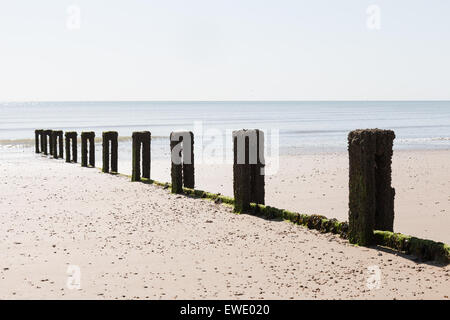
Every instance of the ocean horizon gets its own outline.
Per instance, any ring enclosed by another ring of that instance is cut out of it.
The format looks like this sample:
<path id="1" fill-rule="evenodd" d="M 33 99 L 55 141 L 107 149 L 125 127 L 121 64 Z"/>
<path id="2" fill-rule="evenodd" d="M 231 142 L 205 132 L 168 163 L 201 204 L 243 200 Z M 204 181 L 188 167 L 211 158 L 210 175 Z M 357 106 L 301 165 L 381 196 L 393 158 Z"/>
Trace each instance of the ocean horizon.
<path id="1" fill-rule="evenodd" d="M 0 103 L 0 148 L 15 148 L 21 151 L 34 147 L 34 129 L 49 129 L 69 131 L 95 131 L 98 143 L 103 131 L 115 130 L 119 132 L 119 156 L 122 161 L 127 161 L 131 152 L 131 132 L 146 130 L 152 132 L 152 158 L 166 157 L 169 153 L 167 140 L 172 130 L 192 130 L 196 135 L 196 141 L 202 138 L 202 148 L 225 150 L 230 131 L 245 128 L 257 128 L 266 132 L 268 147 L 273 141 L 271 136 L 276 135 L 280 155 L 296 155 L 306 153 L 329 152 L 342 152 L 347 149 L 347 132 L 356 129 L 371 128 L 390 129 L 395 131 L 396 135 L 394 149 L 401 150 L 446 149 L 450 148 L 450 101 L 95 101 L 55 102 L 14 102 Z M 224 152 L 219 152 L 211 157 L 221 157 Z M 97 153 L 100 154 L 101 145 L 97 145 Z"/>

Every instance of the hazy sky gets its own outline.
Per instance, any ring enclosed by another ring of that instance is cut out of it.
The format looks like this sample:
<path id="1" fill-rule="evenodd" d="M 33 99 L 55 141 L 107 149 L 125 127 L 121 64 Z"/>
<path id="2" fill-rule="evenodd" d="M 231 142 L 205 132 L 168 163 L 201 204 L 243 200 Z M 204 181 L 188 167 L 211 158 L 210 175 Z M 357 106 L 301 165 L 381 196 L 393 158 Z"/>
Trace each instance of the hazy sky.
<path id="1" fill-rule="evenodd" d="M 194 0 L 0 0 L 0 101 L 53 100 L 331 100 L 450 99 L 450 0 L 438 0 Z M 376 13 L 366 11 L 373 4 L 380 9 L 380 29 L 376 29 Z M 77 7 L 80 11 L 79 30 L 77 22 Z M 370 16 L 371 28 L 366 26 Z"/>

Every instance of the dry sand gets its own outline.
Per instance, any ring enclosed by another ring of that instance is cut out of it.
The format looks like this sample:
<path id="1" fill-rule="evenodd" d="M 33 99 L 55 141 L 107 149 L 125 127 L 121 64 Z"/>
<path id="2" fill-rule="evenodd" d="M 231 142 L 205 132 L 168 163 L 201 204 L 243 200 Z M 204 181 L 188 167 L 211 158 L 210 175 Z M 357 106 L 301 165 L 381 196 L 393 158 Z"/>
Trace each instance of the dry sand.
<path id="1" fill-rule="evenodd" d="M 171 194 L 167 190 L 147 184 L 129 182 L 126 177 L 103 174 L 96 169 L 89 169 L 36 155 L 20 158 L 0 157 L 0 298 L 37 298 L 62 299 L 66 298 L 111 299 L 145 298 L 154 299 L 258 299 L 263 298 L 286 299 L 322 299 L 379 298 L 384 299 L 429 298 L 448 299 L 450 295 L 450 267 L 416 262 L 413 258 L 378 248 L 356 247 L 333 235 L 323 234 L 281 221 L 269 221 L 247 215 L 234 215 L 229 207 L 206 200 L 193 199 Z M 449 151 L 432 151 L 419 153 L 397 153 L 394 163 L 394 186 L 398 189 L 396 227 L 400 231 L 449 242 Z M 267 200 L 269 204 L 305 212 L 314 212 L 346 219 L 346 159 L 342 156 L 317 155 L 301 159 L 285 158 L 279 175 L 267 181 Z M 70 289 L 66 286 L 68 265 L 80 266 L 81 273 L 81 290 Z M 204 172 L 198 167 L 197 171 L 199 186 L 211 184 L 211 180 L 220 179 L 225 171 Z M 370 266 L 377 266 L 381 273 L 380 288 L 369 290 L 367 286 Z M 221 186 L 216 181 L 216 189 L 228 194 L 227 185 Z"/>

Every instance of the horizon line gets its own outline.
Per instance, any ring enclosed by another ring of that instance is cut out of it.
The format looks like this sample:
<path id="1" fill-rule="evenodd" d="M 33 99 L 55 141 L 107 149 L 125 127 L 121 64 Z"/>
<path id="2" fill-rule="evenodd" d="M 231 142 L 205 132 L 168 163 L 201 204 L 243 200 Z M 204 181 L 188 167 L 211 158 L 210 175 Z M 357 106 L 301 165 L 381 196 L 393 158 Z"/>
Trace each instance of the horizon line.
<path id="1" fill-rule="evenodd" d="M 197 100 L 189 99 L 183 100 L 179 99 L 171 100 L 161 100 L 156 100 L 21 100 L 12 100 L 0 101 L 0 104 L 7 103 L 91 103 L 114 102 L 134 102 L 153 103 L 157 102 L 159 103 L 164 102 L 162 103 L 168 102 L 172 103 L 177 102 L 198 102 L 202 103 L 215 102 L 280 102 L 450 102 L 450 99 L 390 99 L 392 100 L 384 99 L 380 100 L 372 99 L 367 99 L 363 100 L 353 99 L 348 100 L 344 99 L 337 99 L 315 100 L 275 100 L 256 100 L 245 99 L 239 100 Z"/>

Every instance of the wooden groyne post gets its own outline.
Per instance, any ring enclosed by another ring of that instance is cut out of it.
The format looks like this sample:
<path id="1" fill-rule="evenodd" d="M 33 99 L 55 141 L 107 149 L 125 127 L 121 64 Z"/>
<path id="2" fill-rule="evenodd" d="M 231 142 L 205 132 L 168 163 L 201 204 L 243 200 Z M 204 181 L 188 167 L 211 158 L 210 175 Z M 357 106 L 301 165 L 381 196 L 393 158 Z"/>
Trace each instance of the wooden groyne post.
<path id="1" fill-rule="evenodd" d="M 82 132 L 81 135 L 81 166 L 84 167 L 88 167 L 88 141 L 89 143 L 89 166 L 94 167 L 95 167 L 95 132 L 90 131 L 92 132 Z"/>
<path id="2" fill-rule="evenodd" d="M 38 130 L 40 133 L 40 153 L 43 153 L 45 148 L 45 143 L 44 139 L 45 141 L 44 135 L 45 137 L 44 130 Z"/>
<path id="3" fill-rule="evenodd" d="M 177 131 L 170 134 L 171 164 L 171 171 L 172 193 L 183 194 L 183 186 L 187 188 L 195 188 L 194 152 L 194 134 L 190 131 Z"/>
<path id="4" fill-rule="evenodd" d="M 144 131 L 140 132 L 133 132 L 132 137 L 132 181 L 141 181 L 141 157 L 142 159 L 142 178 L 150 179 L 151 153 L 151 133 L 148 131 Z M 142 153 L 140 152 L 142 148 Z"/>
<path id="5" fill-rule="evenodd" d="M 62 158 L 63 158 L 63 131 L 59 130 L 53 130 L 51 134 L 51 142 L 52 146 L 51 149 L 52 153 L 51 154 L 55 159 Z"/>
<path id="6" fill-rule="evenodd" d="M 68 163 L 72 162 L 76 163 L 77 161 L 77 132 L 73 131 L 69 132 L 65 132 L 65 149 L 66 157 L 65 161 Z M 71 148 L 72 150 L 72 158 L 71 155 Z"/>
<path id="7" fill-rule="evenodd" d="M 102 171 L 106 173 L 112 172 L 117 174 L 118 170 L 118 132 L 114 131 L 102 132 L 102 146 L 103 164 Z M 111 171 L 110 168 L 110 163 L 111 165 Z"/>
<path id="8" fill-rule="evenodd" d="M 264 169 L 265 164 L 264 155 L 264 133 L 259 129 L 248 130 L 244 130 L 233 131 L 234 162 L 233 167 L 233 187 L 235 203 L 234 211 L 239 213 L 248 211 L 250 208 L 250 203 L 265 204 L 265 192 Z"/>
<path id="9" fill-rule="evenodd" d="M 35 130 L 35 153 L 41 153 L 42 148 L 43 150 L 43 146 L 42 139 L 43 131 L 42 129 L 39 129 Z"/>
<path id="10" fill-rule="evenodd" d="M 52 130 L 44 130 L 43 133 L 42 137 L 43 145 L 43 151 L 44 155 L 53 154 L 52 151 Z"/>
<path id="11" fill-rule="evenodd" d="M 374 238 L 373 230 L 393 231 L 395 190 L 391 186 L 391 169 L 393 150 L 393 140 L 396 138 L 394 132 L 390 130 L 370 129 L 364 130 L 356 130 L 349 133 L 348 138 L 349 166 L 349 242 L 361 245 L 369 245 L 373 244 Z"/>

